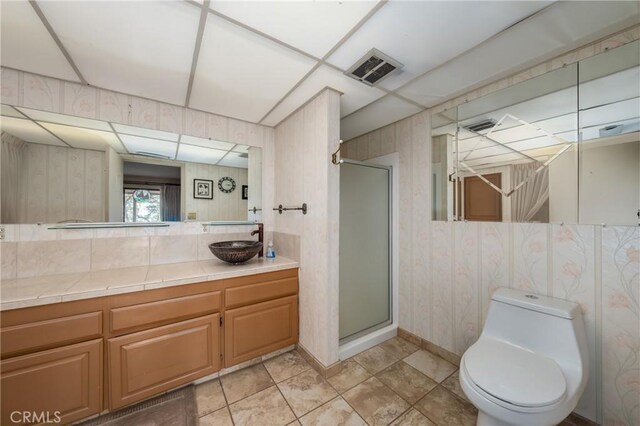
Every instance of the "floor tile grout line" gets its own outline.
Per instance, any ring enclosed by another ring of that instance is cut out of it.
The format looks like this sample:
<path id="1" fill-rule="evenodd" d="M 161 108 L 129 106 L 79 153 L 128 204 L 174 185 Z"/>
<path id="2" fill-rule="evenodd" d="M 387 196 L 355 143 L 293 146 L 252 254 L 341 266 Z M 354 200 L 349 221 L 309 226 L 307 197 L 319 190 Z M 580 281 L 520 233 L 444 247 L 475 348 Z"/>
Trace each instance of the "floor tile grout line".
<path id="1" fill-rule="evenodd" d="M 259 390 L 247 395 L 240 399 L 231 403 L 228 403 L 228 400 L 225 393 L 225 400 L 229 406 L 235 404 L 259 393 L 263 391 L 276 384 L 276 382 L 272 380 L 273 384 L 266 387 L 267 388 L 261 389 Z M 260 362 L 255 364 L 254 364 L 235 371 L 224 376 L 223 377 L 231 376 L 233 374 L 240 371 L 244 371 L 250 368 L 252 368 L 260 365 L 264 363 Z M 224 394 L 224 388 L 222 384 L 222 380 L 220 380 L 220 383 Z M 266 371 L 266 367 L 263 366 Z M 268 374 L 268 369 L 267 372 Z M 222 378 L 221 376 L 220 379 Z"/>
<path id="2" fill-rule="evenodd" d="M 342 394 L 338 394 L 352 410 L 368 425 L 371 426 L 360 414 L 351 404 L 347 399 L 342 396 Z M 361 383 L 363 383 L 362 381 Z"/>
<path id="3" fill-rule="evenodd" d="M 233 418 L 233 417 L 232 413 L 230 409 L 230 405 L 227 398 L 222 382 L 221 378 L 219 375 L 218 379 L 223 396 L 225 400 L 226 406 L 228 412 L 233 425 L 235 426 L 235 421 Z"/>
<path id="4" fill-rule="evenodd" d="M 278 391 L 287 405 L 294 417 L 295 418 L 294 421 L 290 422 L 289 423 L 289 424 L 294 422 L 296 420 L 300 421 L 299 420 L 299 418 L 296 412 L 294 411 L 289 402 L 286 398 L 282 391 L 279 387 L 277 383 L 276 382 L 275 386 Z"/>
<path id="5" fill-rule="evenodd" d="M 403 360 L 422 349 L 440 358 L 438 355 L 418 346 L 416 350 L 399 358 L 388 350 L 382 347 L 379 347 L 396 360 L 373 375 L 366 367 L 356 360 L 354 356 L 341 361 L 344 362 L 351 360 L 358 366 L 364 369 L 370 376 L 341 392 L 336 389 L 327 378 L 322 377 L 324 382 L 336 393 L 336 396 L 299 416 L 295 412 L 280 388 L 280 384 L 299 376 L 311 369 L 316 370 L 304 359 L 307 368 L 301 372 L 277 382 L 263 361 L 244 368 L 246 369 L 260 365 L 265 369 L 273 384 L 266 388 L 246 396 L 241 399 L 230 404 L 227 397 L 222 384 L 222 377 L 218 377 L 225 402 L 229 415 L 233 424 L 235 424 L 230 408 L 231 405 L 244 400 L 270 388 L 270 387 L 275 386 L 296 419 L 291 422 L 300 421 L 301 418 L 339 398 L 346 402 L 349 407 L 361 418 L 360 413 L 345 399 L 343 395 L 358 386 L 374 377 L 386 388 L 393 394 L 409 405 L 409 407 L 389 422 L 393 423 L 413 409 L 415 409 L 436 425 L 442 426 L 420 411 L 416 406 L 421 401 L 437 388 L 441 387 L 443 391 L 450 395 L 466 406 L 471 403 L 464 400 L 443 385 L 443 383 L 451 378 L 459 369 L 457 368 L 440 382 L 418 370 L 420 374 L 436 382 L 435 386 L 412 404 L 379 379 L 377 375 L 392 367 L 400 362 L 405 362 L 409 367 L 414 368 Z M 219 410 L 224 407 L 218 409 L 197 418 L 201 418 Z M 377 345 L 373 347 L 378 347 L 381 345 Z"/>

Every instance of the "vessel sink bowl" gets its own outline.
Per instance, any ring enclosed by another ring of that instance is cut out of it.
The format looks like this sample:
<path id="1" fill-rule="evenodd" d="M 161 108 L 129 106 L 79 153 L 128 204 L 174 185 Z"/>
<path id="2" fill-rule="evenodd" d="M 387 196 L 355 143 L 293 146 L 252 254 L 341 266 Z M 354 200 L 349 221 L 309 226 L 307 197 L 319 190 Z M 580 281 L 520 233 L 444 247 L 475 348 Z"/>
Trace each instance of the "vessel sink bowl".
<path id="1" fill-rule="evenodd" d="M 263 246 L 263 242 L 251 241 L 224 241 L 210 244 L 208 246 L 213 255 L 223 261 L 234 264 L 242 263 L 248 261 L 259 253 Z"/>

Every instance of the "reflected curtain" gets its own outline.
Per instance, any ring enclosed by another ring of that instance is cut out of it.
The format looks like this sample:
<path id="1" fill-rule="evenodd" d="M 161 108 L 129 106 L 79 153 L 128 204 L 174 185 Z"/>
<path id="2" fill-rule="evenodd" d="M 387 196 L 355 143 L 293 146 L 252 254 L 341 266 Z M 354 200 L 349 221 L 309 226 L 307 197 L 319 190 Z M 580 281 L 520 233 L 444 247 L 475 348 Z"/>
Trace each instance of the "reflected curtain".
<path id="1" fill-rule="evenodd" d="M 27 147 L 27 143 L 7 133 L 2 132 L 0 136 L 1 140 L 1 149 L 0 156 L 2 163 L 1 168 L 1 198 L 0 202 L 2 214 L 1 219 L 1 223 L 24 223 L 24 198 L 22 182 L 25 182 L 24 175 L 26 172 L 25 163 Z"/>
<path id="2" fill-rule="evenodd" d="M 181 187 L 178 185 L 163 185 L 161 192 L 162 196 L 162 221 L 180 221 L 180 201 Z"/>
<path id="3" fill-rule="evenodd" d="M 511 174 L 512 188 L 531 177 L 526 184 L 515 191 L 511 196 L 512 221 L 517 222 L 526 222 L 531 221 L 545 204 L 549 197 L 549 188 L 548 167 L 546 167 L 535 175 L 532 175 L 541 164 L 536 162 L 522 164 L 517 164 L 512 166 Z"/>

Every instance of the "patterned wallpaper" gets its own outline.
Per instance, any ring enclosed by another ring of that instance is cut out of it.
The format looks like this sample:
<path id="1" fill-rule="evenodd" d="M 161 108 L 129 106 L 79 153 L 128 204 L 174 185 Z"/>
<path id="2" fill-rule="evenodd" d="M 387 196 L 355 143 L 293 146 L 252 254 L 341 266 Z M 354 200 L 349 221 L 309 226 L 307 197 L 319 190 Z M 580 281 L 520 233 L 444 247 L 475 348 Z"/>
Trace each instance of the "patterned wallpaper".
<path id="1" fill-rule="evenodd" d="M 275 134 L 276 143 L 275 168 L 275 203 L 287 206 L 300 206 L 303 202 L 308 204 L 308 213 L 304 216 L 299 210 L 274 215 L 276 251 L 287 257 L 299 260 L 300 345 L 326 367 L 338 361 L 338 237 L 339 169 L 329 161 L 331 153 L 337 149 L 339 136 L 339 93 L 331 89 L 322 91 L 315 97 L 276 127 Z"/>
<path id="2" fill-rule="evenodd" d="M 400 153 L 400 327 L 455 353 L 460 355 L 477 339 L 484 323 L 491 295 L 497 287 L 519 288 L 578 302 L 583 309 L 589 345 L 590 371 L 589 383 L 576 410 L 579 414 L 605 425 L 634 426 L 640 423 L 640 227 L 511 223 L 443 222 L 431 221 L 431 136 L 430 115 L 552 70 L 640 38 L 640 25 L 484 87 L 431 109 L 343 143 L 342 156 L 361 161 L 395 152 Z"/>

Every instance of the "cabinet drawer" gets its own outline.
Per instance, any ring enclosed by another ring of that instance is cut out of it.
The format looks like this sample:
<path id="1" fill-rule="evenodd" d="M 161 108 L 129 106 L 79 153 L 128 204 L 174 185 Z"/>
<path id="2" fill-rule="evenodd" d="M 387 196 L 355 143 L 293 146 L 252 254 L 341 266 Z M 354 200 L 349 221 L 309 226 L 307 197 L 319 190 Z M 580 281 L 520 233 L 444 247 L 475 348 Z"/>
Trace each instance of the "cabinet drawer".
<path id="1" fill-rule="evenodd" d="M 0 339 L 2 343 L 1 352 L 3 358 L 15 355 L 88 340 L 102 336 L 102 312 L 92 312 L 84 314 L 70 316 L 35 322 L 2 328 L 0 332 Z"/>
<path id="2" fill-rule="evenodd" d="M 225 366 L 228 367 L 287 346 L 296 343 L 298 338 L 298 311 L 297 296 L 291 296 L 270 301 L 229 310 L 225 314 Z"/>
<path id="3" fill-rule="evenodd" d="M 57 411 L 63 425 L 101 412 L 102 406 L 102 339 L 90 341 L 5 360 L 0 363 L 1 386 L 2 424 L 16 424 L 12 420 L 23 419 L 14 414 L 11 420 L 11 413 L 16 411 L 33 413 L 44 421 L 47 414 L 50 421 L 55 421 Z"/>
<path id="4" fill-rule="evenodd" d="M 128 335 L 110 339 L 108 343 L 111 410 L 143 399 L 218 371 L 220 367 L 220 314 L 212 314 L 207 316 Z"/>
<path id="5" fill-rule="evenodd" d="M 187 296 L 147 303 L 111 309 L 110 314 L 110 325 L 112 334 L 123 334 L 127 332 L 135 331 L 173 322 L 178 320 L 201 316 L 210 313 L 219 311 L 221 306 L 221 291 L 211 292 Z"/>
<path id="6" fill-rule="evenodd" d="M 225 308 L 232 308 L 279 298 L 290 295 L 297 294 L 298 288 L 298 282 L 297 277 L 291 277 L 278 280 L 270 281 L 230 288 L 225 291 Z"/>

